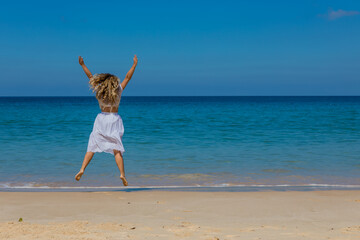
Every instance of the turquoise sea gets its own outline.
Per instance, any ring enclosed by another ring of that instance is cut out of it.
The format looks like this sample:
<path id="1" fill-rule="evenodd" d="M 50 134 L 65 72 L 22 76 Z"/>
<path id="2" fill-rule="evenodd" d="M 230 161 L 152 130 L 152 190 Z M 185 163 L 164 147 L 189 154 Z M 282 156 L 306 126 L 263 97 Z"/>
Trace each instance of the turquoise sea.
<path id="1" fill-rule="evenodd" d="M 193 187 L 233 189 L 238 188 L 284 188 L 308 187 L 312 189 L 324 188 L 360 188 L 360 97 L 137 97 L 123 96 L 121 102 L 119 113 L 124 122 L 125 132 L 123 137 L 125 169 L 130 189 Z M 80 182 L 75 182 L 74 177 L 81 165 L 94 119 L 100 111 L 95 97 L 0 97 L 0 190 L 29 189 L 122 189 L 118 170 L 112 155 L 105 153 L 96 153 Z"/>

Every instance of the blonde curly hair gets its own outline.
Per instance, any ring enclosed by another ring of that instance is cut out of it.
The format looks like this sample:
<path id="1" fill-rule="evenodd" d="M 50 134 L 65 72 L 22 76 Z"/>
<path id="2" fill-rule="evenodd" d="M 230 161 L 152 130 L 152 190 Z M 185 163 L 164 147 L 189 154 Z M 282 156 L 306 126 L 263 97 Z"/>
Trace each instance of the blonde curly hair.
<path id="1" fill-rule="evenodd" d="M 96 98 L 103 100 L 111 104 L 115 103 L 118 97 L 118 90 L 120 86 L 120 82 L 119 78 L 114 75 L 107 73 L 103 73 L 99 74 L 96 74 L 91 77 L 89 82 L 90 86 L 90 88 L 94 91 L 92 92 L 96 92 Z"/>

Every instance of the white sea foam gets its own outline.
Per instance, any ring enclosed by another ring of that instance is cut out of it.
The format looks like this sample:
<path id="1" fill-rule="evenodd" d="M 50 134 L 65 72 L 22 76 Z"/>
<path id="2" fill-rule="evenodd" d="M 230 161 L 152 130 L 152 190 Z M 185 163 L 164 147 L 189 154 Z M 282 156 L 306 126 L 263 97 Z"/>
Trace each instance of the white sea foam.
<path id="1" fill-rule="evenodd" d="M 211 185 L 181 185 L 147 186 L 94 186 L 53 186 L 43 185 L 32 183 L 28 183 L 20 185 L 16 185 L 8 183 L 0 183 L 0 189 L 62 189 L 98 189 L 166 189 L 189 188 L 201 188 L 199 189 L 208 188 L 360 188 L 360 185 L 342 184 L 324 184 L 314 183 L 297 185 L 293 184 L 233 184 L 227 183 Z"/>

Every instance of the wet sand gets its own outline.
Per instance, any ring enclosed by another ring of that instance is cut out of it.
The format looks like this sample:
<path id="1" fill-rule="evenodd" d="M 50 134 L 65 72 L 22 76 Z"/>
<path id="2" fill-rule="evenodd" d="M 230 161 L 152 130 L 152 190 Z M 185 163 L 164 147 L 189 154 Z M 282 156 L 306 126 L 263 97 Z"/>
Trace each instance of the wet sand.
<path id="1" fill-rule="evenodd" d="M 118 192 L 0 192 L 0 239 L 132 239 L 254 239 L 287 239 L 309 239 L 320 240 L 324 239 L 349 240 L 360 239 L 360 191 L 334 190 L 332 191 L 310 191 L 306 192 L 296 191 L 279 192 L 275 191 L 263 192 L 180 192 L 158 191 Z"/>

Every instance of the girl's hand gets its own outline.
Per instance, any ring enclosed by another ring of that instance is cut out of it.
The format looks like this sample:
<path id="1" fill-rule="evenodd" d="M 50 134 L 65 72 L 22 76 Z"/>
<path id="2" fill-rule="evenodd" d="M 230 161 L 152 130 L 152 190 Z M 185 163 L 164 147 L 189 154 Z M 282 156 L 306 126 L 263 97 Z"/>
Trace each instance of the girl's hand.
<path id="1" fill-rule="evenodd" d="M 136 55 L 135 55 L 133 59 L 134 61 L 134 65 L 137 65 L 138 59 Z"/>
<path id="2" fill-rule="evenodd" d="M 80 65 L 84 65 L 84 61 L 82 57 L 80 55 L 79 58 L 79 63 Z"/>

